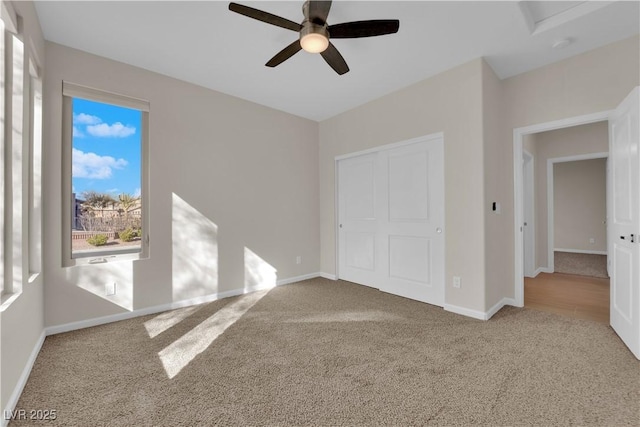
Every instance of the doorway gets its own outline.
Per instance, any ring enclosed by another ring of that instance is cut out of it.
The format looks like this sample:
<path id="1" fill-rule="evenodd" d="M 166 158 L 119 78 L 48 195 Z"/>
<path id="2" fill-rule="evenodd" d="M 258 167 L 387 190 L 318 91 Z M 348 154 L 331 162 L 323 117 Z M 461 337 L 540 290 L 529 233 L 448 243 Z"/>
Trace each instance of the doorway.
<path id="1" fill-rule="evenodd" d="M 533 135 L 598 123 L 606 123 L 611 113 L 608 111 L 520 128 L 514 130 L 514 184 L 515 267 L 515 298 L 517 306 L 524 307 L 525 251 L 525 236 L 524 232 L 525 214 L 524 198 L 525 168 L 524 155 L 525 150 L 535 158 L 536 148 Z M 549 242 L 553 240 L 548 227 L 549 217 L 547 206 L 547 195 L 534 198 L 535 212 L 534 218 L 536 243 L 536 256 L 537 264 L 547 264 L 537 266 L 532 276 L 542 273 L 553 273 L 553 252 L 549 250 Z M 546 158 L 544 162 L 533 162 L 538 171 L 542 171 L 539 175 L 541 179 L 534 188 L 548 188 L 548 166 Z M 565 152 L 565 156 L 557 154 L 545 156 L 549 158 L 568 157 L 570 153 Z M 591 151 L 601 153 L 607 150 L 598 149 Z"/>
<path id="2" fill-rule="evenodd" d="M 523 141 L 523 240 L 525 288 L 524 293 L 524 306 L 594 320 L 601 320 L 608 316 L 609 286 L 606 265 L 607 242 L 606 231 L 606 159 L 609 147 L 608 122 L 601 121 L 593 123 L 534 133 L 526 136 Z"/>

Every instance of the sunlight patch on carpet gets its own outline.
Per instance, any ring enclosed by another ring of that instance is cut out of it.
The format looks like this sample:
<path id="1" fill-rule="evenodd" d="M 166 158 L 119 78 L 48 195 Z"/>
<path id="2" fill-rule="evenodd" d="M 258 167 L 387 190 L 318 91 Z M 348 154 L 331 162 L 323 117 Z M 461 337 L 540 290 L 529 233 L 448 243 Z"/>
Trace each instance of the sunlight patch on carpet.
<path id="1" fill-rule="evenodd" d="M 208 348 L 223 332 L 237 321 L 263 297 L 270 291 L 264 290 L 243 295 L 236 301 L 221 309 L 180 338 L 158 353 L 168 377 L 172 379 L 197 356 Z"/>
<path id="2" fill-rule="evenodd" d="M 159 335 L 165 331 L 176 325 L 202 308 L 205 305 L 198 305 L 184 308 L 162 313 L 150 320 L 145 322 L 144 326 L 151 339 Z"/>

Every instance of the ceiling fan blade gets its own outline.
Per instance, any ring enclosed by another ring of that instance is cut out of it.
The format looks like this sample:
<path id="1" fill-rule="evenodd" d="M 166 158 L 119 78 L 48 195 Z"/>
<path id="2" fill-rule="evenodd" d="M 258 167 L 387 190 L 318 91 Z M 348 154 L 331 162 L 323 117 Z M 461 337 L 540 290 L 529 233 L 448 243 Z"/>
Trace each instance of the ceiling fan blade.
<path id="1" fill-rule="evenodd" d="M 302 27 L 300 24 L 278 16 L 256 9 L 235 3 L 229 3 L 229 10 L 254 19 L 273 25 L 295 31 L 300 31 Z"/>
<path id="2" fill-rule="evenodd" d="M 321 25 L 325 24 L 331 7 L 332 1 L 323 1 L 309 0 L 309 15 L 308 17 L 311 22 Z"/>
<path id="3" fill-rule="evenodd" d="M 270 67 L 274 67 L 280 64 L 301 50 L 300 41 L 296 40 L 279 52 L 264 65 Z"/>
<path id="4" fill-rule="evenodd" d="M 342 56 L 333 44 L 329 42 L 329 45 L 327 49 L 321 53 L 322 56 L 329 65 L 340 75 L 342 75 L 348 72 L 349 68 L 346 62 Z"/>
<path id="5" fill-rule="evenodd" d="M 332 25 L 328 27 L 330 38 L 356 38 L 377 36 L 396 33 L 399 28 L 399 20 L 370 20 L 366 21 L 358 21 Z"/>

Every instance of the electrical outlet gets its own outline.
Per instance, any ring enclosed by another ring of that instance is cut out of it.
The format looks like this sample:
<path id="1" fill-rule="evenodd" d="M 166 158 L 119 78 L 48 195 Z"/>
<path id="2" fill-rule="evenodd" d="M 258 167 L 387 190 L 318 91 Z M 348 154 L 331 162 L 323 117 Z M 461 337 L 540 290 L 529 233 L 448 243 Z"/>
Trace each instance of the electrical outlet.
<path id="1" fill-rule="evenodd" d="M 453 279 L 453 287 L 456 288 L 460 288 L 461 286 L 461 278 L 458 276 L 454 276 Z"/>
<path id="2" fill-rule="evenodd" d="M 116 294 L 117 285 L 116 282 L 111 282 L 113 283 L 107 283 L 105 286 L 105 295 L 108 296 L 112 296 Z"/>
<path id="3" fill-rule="evenodd" d="M 296 259 L 296 264 L 301 264 L 302 260 L 302 257 L 301 256 L 297 256 Z"/>
<path id="4" fill-rule="evenodd" d="M 589 238 L 589 243 L 591 244 L 595 244 L 595 238 Z"/>

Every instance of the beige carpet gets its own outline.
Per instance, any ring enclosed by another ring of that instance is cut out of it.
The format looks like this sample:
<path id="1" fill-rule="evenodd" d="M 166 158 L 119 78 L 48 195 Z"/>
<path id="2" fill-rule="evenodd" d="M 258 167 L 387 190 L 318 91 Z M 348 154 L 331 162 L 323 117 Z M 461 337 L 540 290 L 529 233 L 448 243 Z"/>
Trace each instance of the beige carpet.
<path id="1" fill-rule="evenodd" d="M 554 251 L 554 272 L 559 273 L 572 274 L 595 277 L 602 278 L 609 278 L 607 271 L 607 255 L 573 253 Z"/>
<path id="2" fill-rule="evenodd" d="M 640 365 L 608 326 L 526 309 L 504 308 L 488 322 L 473 320 L 434 307 L 345 282 L 315 279 L 273 289 L 262 297 L 236 297 L 196 307 L 119 322 L 47 338 L 17 408 L 28 409 L 57 409 L 57 420 L 46 425 L 93 426 L 306 425 L 592 425 L 603 426 L 638 425 L 640 421 Z M 173 378 L 164 369 L 168 359 Z M 26 422 L 12 422 L 11 426 L 30 425 Z M 173 350 L 177 357 L 166 358 Z"/>

